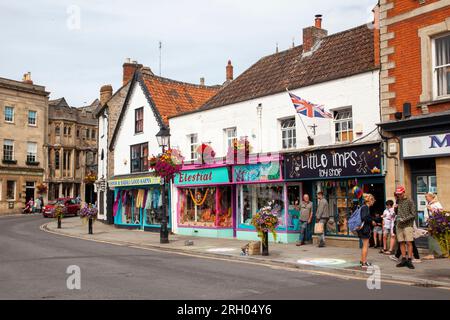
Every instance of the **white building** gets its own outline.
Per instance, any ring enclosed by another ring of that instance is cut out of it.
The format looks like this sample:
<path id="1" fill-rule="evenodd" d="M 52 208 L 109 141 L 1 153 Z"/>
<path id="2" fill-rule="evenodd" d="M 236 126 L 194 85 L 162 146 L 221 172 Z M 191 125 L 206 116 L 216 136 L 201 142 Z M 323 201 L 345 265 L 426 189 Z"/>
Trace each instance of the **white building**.
<path id="1" fill-rule="evenodd" d="M 172 145 L 178 147 L 187 160 L 197 160 L 196 148 L 203 143 L 207 144 L 216 152 L 216 158 L 226 156 L 234 139 L 247 138 L 252 148 L 251 153 L 297 153 L 330 148 L 346 147 L 379 141 L 376 123 L 380 122 L 379 97 L 379 70 L 375 61 L 374 30 L 366 25 L 328 36 L 327 31 L 321 28 L 321 17 L 317 16 L 315 27 L 305 28 L 303 32 L 303 45 L 264 57 L 229 84 L 198 110 L 170 118 Z M 172 227 L 177 233 L 192 235 L 226 237 L 232 236 L 243 239 L 256 239 L 256 234 L 249 225 L 249 220 L 270 197 L 278 197 L 284 212 L 292 211 L 293 199 L 307 192 L 314 195 L 321 190 L 321 182 L 307 185 L 301 181 L 288 181 L 283 169 L 271 188 L 271 181 L 251 181 L 247 184 L 236 183 L 235 167 L 231 166 L 231 180 L 213 180 L 209 185 L 204 183 L 187 185 L 176 181 L 171 194 L 184 202 L 172 206 L 172 220 L 179 222 Z M 232 209 L 233 224 L 208 223 L 208 216 L 219 216 L 219 211 L 211 213 L 209 209 L 190 203 L 189 192 L 207 197 L 207 187 L 217 187 L 217 192 L 232 193 L 229 205 Z M 334 119 L 310 118 L 298 115 L 286 89 L 305 100 L 322 106 L 333 115 Z M 294 217 L 282 214 L 283 227 L 279 231 L 281 242 L 291 242 L 297 237 Z M 185 168 L 189 172 L 195 173 L 207 167 L 215 169 L 211 166 L 192 165 Z M 342 215 L 337 207 L 333 215 L 340 219 Z M 314 146 L 309 145 L 308 135 L 314 139 Z M 262 168 L 255 165 L 252 170 L 256 172 Z M 339 196 L 329 194 L 330 200 Z M 347 175 L 335 178 L 351 178 Z M 229 191 L 223 185 L 229 185 Z M 250 208 L 245 208 L 247 201 Z"/>

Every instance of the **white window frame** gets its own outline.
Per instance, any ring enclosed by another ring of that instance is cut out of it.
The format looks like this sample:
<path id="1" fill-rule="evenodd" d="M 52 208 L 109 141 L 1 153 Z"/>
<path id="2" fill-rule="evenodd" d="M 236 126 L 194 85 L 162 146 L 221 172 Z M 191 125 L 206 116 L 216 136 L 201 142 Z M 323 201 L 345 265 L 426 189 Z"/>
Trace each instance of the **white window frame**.
<path id="1" fill-rule="evenodd" d="M 353 110 L 351 106 L 347 107 L 333 110 L 334 115 L 333 128 L 335 143 L 343 143 L 352 142 L 354 139 L 355 131 L 353 121 Z M 353 139 L 349 140 L 342 141 L 342 138 L 338 139 L 337 134 L 340 133 L 342 137 L 342 135 L 345 131 L 346 132 L 348 137 L 350 132 L 351 132 L 352 138 Z M 343 113 L 345 112 L 350 112 L 352 116 L 345 118 L 341 119 L 337 119 L 339 113 Z M 345 122 L 347 124 L 347 128 L 342 130 L 342 126 Z M 336 126 L 338 123 L 340 127 L 339 131 L 336 130 Z M 351 124 L 351 129 L 350 127 Z"/>
<path id="2" fill-rule="evenodd" d="M 14 110 L 15 108 L 11 106 L 5 106 L 4 111 L 4 119 L 6 123 L 14 123 L 15 114 Z M 7 108 L 10 109 L 8 108 L 12 109 L 12 118 L 11 120 L 7 120 L 6 117 L 6 112 Z"/>
<path id="3" fill-rule="evenodd" d="M 446 33 L 446 34 L 436 37 L 432 39 L 432 74 L 433 94 L 433 98 L 436 100 L 446 99 L 450 97 L 450 92 L 443 94 L 440 95 L 437 81 L 438 77 L 438 69 L 450 69 L 450 63 L 444 65 L 438 66 L 437 65 L 437 59 L 436 42 L 440 39 L 449 37 L 450 39 L 450 33 Z M 444 88 L 448 86 L 448 82 L 444 84 Z M 443 77 L 444 81 L 445 82 L 447 81 L 447 77 Z"/>
<path id="4" fill-rule="evenodd" d="M 189 150 L 190 160 L 197 160 L 199 155 L 198 155 L 197 151 L 196 151 L 199 145 L 198 141 L 198 134 L 194 133 L 196 134 L 192 134 L 188 135 L 188 140 Z M 194 136 L 195 138 L 195 143 L 193 140 Z"/>
<path id="5" fill-rule="evenodd" d="M 9 201 L 16 201 L 16 194 L 17 182 L 14 180 L 7 180 L 6 183 L 6 200 Z M 13 182 L 14 184 L 14 189 L 13 193 L 14 197 L 13 198 L 9 198 L 8 195 L 8 182 Z"/>
<path id="6" fill-rule="evenodd" d="M 295 116 L 289 118 L 281 119 L 279 120 L 281 136 L 281 149 L 284 150 L 296 149 L 297 147 L 297 129 L 296 120 Z M 293 123 L 293 127 L 284 127 L 284 124 L 288 122 Z M 286 137 L 285 138 L 284 133 L 286 133 Z M 286 148 L 285 145 L 285 141 L 286 143 Z"/>
<path id="7" fill-rule="evenodd" d="M 3 154 L 3 160 L 12 161 L 16 160 L 15 159 L 14 140 L 9 139 L 5 139 L 3 142 L 3 146 L 2 150 Z M 5 154 L 5 146 L 7 145 L 12 147 L 11 153 L 11 159 L 6 159 Z M 10 145 L 9 143 L 10 141 L 11 143 Z M 8 145 L 7 143 L 8 142 Z"/>
<path id="8" fill-rule="evenodd" d="M 27 142 L 27 162 L 37 162 L 37 152 L 38 146 L 36 142 Z M 30 152 L 30 146 L 32 146 L 31 150 Z"/>
<path id="9" fill-rule="evenodd" d="M 222 131 L 224 131 L 225 149 L 225 153 L 233 146 L 233 142 L 238 139 L 237 132 L 237 127 L 229 127 L 231 128 L 226 128 Z M 234 134 L 234 135 L 231 134 L 235 133 Z"/>
<path id="10" fill-rule="evenodd" d="M 31 110 L 29 110 L 28 113 L 28 117 L 27 122 L 28 120 L 28 125 L 31 126 L 36 127 L 37 125 L 37 111 Z M 33 119 L 31 118 L 30 117 L 30 113 L 34 113 L 35 115 L 34 119 L 34 123 L 30 123 L 30 119 Z"/>

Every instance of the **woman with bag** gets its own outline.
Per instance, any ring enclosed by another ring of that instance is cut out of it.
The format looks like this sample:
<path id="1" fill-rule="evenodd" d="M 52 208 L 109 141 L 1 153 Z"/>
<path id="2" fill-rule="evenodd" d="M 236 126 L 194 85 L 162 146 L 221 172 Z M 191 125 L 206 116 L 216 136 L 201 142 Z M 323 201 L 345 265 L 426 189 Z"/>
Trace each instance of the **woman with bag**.
<path id="1" fill-rule="evenodd" d="M 370 208 L 375 204 L 375 197 L 371 194 L 363 194 L 364 204 L 361 208 L 361 218 L 362 224 L 360 228 L 357 232 L 361 242 L 362 242 L 361 255 L 361 259 L 360 264 L 361 268 L 365 269 L 372 265 L 367 262 L 367 256 L 369 247 L 369 243 L 371 236 L 371 231 L 373 223 L 372 218 L 370 214 Z"/>

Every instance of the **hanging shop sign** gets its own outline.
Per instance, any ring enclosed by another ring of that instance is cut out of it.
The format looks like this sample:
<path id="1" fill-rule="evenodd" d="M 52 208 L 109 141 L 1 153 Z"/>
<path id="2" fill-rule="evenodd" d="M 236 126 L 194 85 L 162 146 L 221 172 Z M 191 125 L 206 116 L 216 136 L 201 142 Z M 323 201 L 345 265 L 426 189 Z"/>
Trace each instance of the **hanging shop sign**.
<path id="1" fill-rule="evenodd" d="M 233 182 L 254 182 L 275 181 L 281 179 L 280 164 L 277 160 L 273 162 L 259 164 L 245 165 L 234 166 L 233 171 Z"/>
<path id="2" fill-rule="evenodd" d="M 222 167 L 218 168 L 214 168 L 197 170 L 192 170 L 182 171 L 176 175 L 175 180 L 175 185 L 181 186 L 182 185 L 203 185 L 220 184 L 229 183 L 230 179 L 229 172 L 227 167 Z"/>
<path id="3" fill-rule="evenodd" d="M 401 154 L 403 159 L 425 158 L 434 157 L 450 156 L 450 132 L 445 132 L 447 133 L 424 135 L 426 136 L 403 137 L 401 140 L 402 151 Z"/>
<path id="4" fill-rule="evenodd" d="M 330 150 L 320 150 L 302 153 L 290 154 L 285 157 L 285 176 L 287 180 L 326 178 L 356 177 L 363 176 L 372 176 L 381 175 L 382 157 L 381 144 L 369 145 L 338 148 Z"/>
<path id="5" fill-rule="evenodd" d="M 109 186 L 113 188 L 116 187 L 137 186 L 149 185 L 160 184 L 160 177 L 148 176 L 146 177 L 137 177 L 129 178 L 113 179 L 109 181 L 108 182 Z"/>

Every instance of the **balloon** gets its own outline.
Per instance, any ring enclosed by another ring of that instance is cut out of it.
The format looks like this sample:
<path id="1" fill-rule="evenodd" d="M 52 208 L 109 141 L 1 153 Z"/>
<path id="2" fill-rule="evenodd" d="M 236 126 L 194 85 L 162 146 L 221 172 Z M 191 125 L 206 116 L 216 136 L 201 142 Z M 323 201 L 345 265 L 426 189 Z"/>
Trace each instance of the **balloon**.
<path id="1" fill-rule="evenodd" d="M 352 189 L 353 195 L 354 193 L 355 198 L 360 199 L 362 197 L 363 193 L 362 189 L 357 186 L 356 186 Z"/>

